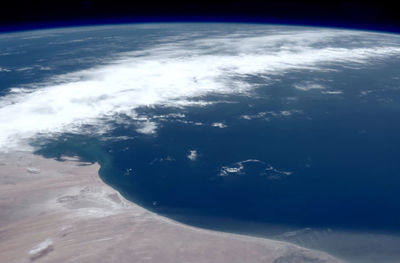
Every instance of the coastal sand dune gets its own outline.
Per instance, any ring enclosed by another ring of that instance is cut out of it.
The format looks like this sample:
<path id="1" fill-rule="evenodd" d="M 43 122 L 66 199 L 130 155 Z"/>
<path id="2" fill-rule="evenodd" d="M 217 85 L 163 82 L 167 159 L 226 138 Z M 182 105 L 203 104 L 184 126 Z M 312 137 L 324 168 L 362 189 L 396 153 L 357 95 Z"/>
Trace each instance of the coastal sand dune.
<path id="1" fill-rule="evenodd" d="M 322 252 L 306 249 L 287 243 L 271 240 L 205 230 L 184 225 L 150 212 L 126 200 L 116 191 L 102 182 L 98 175 L 99 165 L 81 162 L 73 158 L 65 158 L 61 161 L 45 158 L 26 152 L 16 152 L 0 155 L 0 262 L 14 263 L 19 262 L 165 262 L 173 262 L 268 262 L 275 263 L 328 262 L 337 263 L 341 261 Z"/>

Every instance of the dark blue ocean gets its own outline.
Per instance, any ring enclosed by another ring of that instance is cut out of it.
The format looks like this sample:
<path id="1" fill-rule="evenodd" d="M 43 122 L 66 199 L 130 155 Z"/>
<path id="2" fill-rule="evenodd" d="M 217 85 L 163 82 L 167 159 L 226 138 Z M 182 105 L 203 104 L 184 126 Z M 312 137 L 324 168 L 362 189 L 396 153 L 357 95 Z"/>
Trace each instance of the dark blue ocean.
<path id="1" fill-rule="evenodd" d="M 304 79 L 307 72 L 295 72 L 287 79 L 257 90 L 257 99 L 230 96 L 231 103 L 224 103 L 203 108 L 186 108 L 183 112 L 192 122 L 213 123 L 223 119 L 228 128 L 188 125 L 177 120 L 164 121 L 156 136 L 139 134 L 129 126 L 118 127 L 110 136 L 127 136 L 131 138 L 122 141 L 102 140 L 98 138 L 65 134 L 38 152 L 54 158 L 63 154 L 78 155 L 93 162 L 99 161 L 102 166 L 100 173 L 103 180 L 117 189 L 126 197 L 155 212 L 184 220 L 186 213 L 230 218 L 303 227 L 340 227 L 354 229 L 400 231 L 400 180 L 398 169 L 400 165 L 400 121 L 400 92 L 396 89 L 377 90 L 377 95 L 395 102 L 389 104 L 358 97 L 359 89 L 380 86 L 398 86 L 398 80 L 391 80 L 391 76 L 400 74 L 400 63 L 393 61 L 376 69 L 367 69 L 362 72 L 349 70 L 345 73 L 329 74 L 329 78 L 334 78 L 337 90 L 346 90 L 346 94 L 326 96 L 311 91 L 306 94 L 291 88 L 293 82 Z M 260 118 L 249 121 L 241 118 L 242 114 L 255 115 L 260 112 L 279 112 L 289 109 L 293 110 L 302 109 L 302 112 L 286 117 L 272 117 L 268 120 Z M 232 176 L 220 176 L 221 168 L 244 160 L 260 160 L 245 164 L 245 173 Z M 139 110 L 152 115 L 179 114 L 181 110 L 162 107 Z M 187 158 L 190 149 L 195 149 L 199 156 L 195 162 Z M 271 166 L 278 170 L 292 173 L 288 175 L 264 170 Z M 298 97 L 298 101 L 287 101 L 288 96 Z M 327 78 L 324 74 L 318 73 L 318 78 Z"/>

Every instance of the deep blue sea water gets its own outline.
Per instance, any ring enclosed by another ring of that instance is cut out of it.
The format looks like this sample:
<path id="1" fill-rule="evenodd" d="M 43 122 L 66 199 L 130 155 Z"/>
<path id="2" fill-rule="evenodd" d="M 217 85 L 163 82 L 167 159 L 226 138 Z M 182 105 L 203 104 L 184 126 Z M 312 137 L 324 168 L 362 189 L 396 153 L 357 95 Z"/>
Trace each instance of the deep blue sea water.
<path id="1" fill-rule="evenodd" d="M 118 114 L 118 118 L 108 120 L 114 127 L 101 134 L 65 132 L 31 141 L 37 147 L 36 152 L 45 156 L 79 155 L 82 159 L 101 163 L 100 177 L 108 184 L 119 190 L 125 197 L 151 210 L 187 223 L 215 229 L 268 236 L 276 235 L 277 231 L 270 227 L 260 230 L 249 225 L 282 226 L 286 229 L 320 229 L 375 232 L 397 234 L 400 230 L 400 121 L 400 55 L 372 59 L 368 64 L 329 62 L 325 70 L 294 68 L 279 74 L 243 74 L 237 77 L 256 88 L 244 94 L 211 93 L 192 98 L 193 101 L 218 102 L 206 106 L 146 105 L 135 108 L 136 114 L 158 123 L 156 132 L 144 133 L 138 130 L 138 124 L 126 114 Z M 115 54 L 161 46 L 176 38 L 180 41 L 191 38 L 217 37 L 235 33 L 238 26 L 219 25 L 214 30 L 200 25 L 174 26 L 135 29 L 125 26 L 116 30 L 111 27 L 92 29 L 69 29 L 64 32 L 44 31 L 40 38 L 31 38 L 30 32 L 0 35 L 0 68 L 7 69 L 0 72 L 0 92 L 3 97 L 8 95 L 11 87 L 36 88 L 32 83 L 46 82 L 54 76 L 111 63 Z M 339 37 L 332 45 L 348 47 L 360 45 L 368 48 L 370 39 L 350 41 Z M 398 38 L 385 36 L 382 42 L 400 44 Z M 261 34 L 263 28 L 258 26 L 254 34 Z M 280 31 L 275 28 L 266 28 L 264 32 Z M 310 46 L 317 48 L 326 45 L 317 43 Z M 246 31 L 250 25 L 244 26 L 239 31 Z"/>
<path id="2" fill-rule="evenodd" d="M 398 80 L 389 80 L 392 75 L 400 75 L 400 63 L 393 61 L 376 69 L 350 70 L 345 73 L 329 73 L 329 78 L 336 80 L 335 89 L 346 90 L 346 94 L 325 96 L 313 91 L 306 93 L 291 89 L 292 83 L 304 79 L 310 72 L 298 72 L 289 79 L 255 91 L 259 98 L 229 97 L 230 102 L 202 108 L 187 108 L 183 111 L 164 107 L 138 110 L 150 115 L 159 115 L 184 113 L 187 119 L 201 123 L 213 123 L 223 120 L 228 127 L 224 129 L 202 125 L 189 125 L 179 122 L 180 118 L 164 121 L 156 136 L 137 133 L 131 126 L 119 127 L 112 132 L 112 136 L 128 136 L 132 138 L 121 141 L 104 141 L 93 138 L 77 135 L 64 135 L 67 140 L 57 140 L 40 151 L 46 153 L 51 150 L 59 154 L 87 154 L 94 161 L 98 161 L 98 151 L 103 152 L 106 163 L 101 172 L 102 179 L 119 190 L 130 199 L 154 211 L 164 214 L 196 213 L 270 223 L 296 225 L 300 227 L 343 227 L 353 229 L 400 230 L 400 198 L 399 194 L 400 178 L 398 174 L 400 141 L 397 136 L 400 132 L 399 112 L 400 93 L 397 89 L 375 90 L 384 101 L 358 97 L 361 89 L 377 87 L 373 82 L 385 82 L 379 85 L 398 86 Z M 240 118 L 243 114 L 252 115 L 265 111 L 279 112 L 287 110 L 298 111 L 291 116 L 249 120 Z M 244 173 L 233 176 L 220 176 L 221 168 L 246 160 L 260 160 L 245 165 Z M 195 162 L 187 158 L 188 152 L 194 148 L 200 155 Z M 271 166 L 280 171 L 292 173 L 288 175 L 264 170 Z M 312 73 L 314 77 L 325 79 L 327 74 Z M 298 98 L 295 102 L 286 99 L 292 96 Z M 379 81 L 374 77 L 380 75 Z"/>

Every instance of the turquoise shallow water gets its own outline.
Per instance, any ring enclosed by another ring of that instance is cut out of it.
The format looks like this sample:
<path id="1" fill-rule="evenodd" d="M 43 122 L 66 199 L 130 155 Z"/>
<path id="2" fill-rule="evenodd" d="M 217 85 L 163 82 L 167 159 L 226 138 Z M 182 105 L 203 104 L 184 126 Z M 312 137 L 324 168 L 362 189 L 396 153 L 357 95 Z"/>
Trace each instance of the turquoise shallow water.
<path id="1" fill-rule="evenodd" d="M 400 65 L 399 54 L 371 56 L 388 46 L 394 49 L 400 45 L 399 38 L 393 35 L 366 34 L 333 37 L 324 31 L 307 35 L 311 29 L 245 25 L 175 25 L 171 24 L 67 29 L 9 34 L 0 36 L 0 91 L 2 96 L 0 118 L 9 105 L 16 105 L 13 125 L 23 130 L 19 135 L 33 134 L 29 142 L 43 156 L 79 155 L 82 159 L 101 163 L 100 177 L 127 198 L 151 210 L 183 222 L 209 228 L 292 240 L 294 228 L 303 236 L 316 229 L 321 233 L 340 231 L 376 232 L 397 235 L 400 229 L 400 192 L 399 161 Z M 301 245 L 321 248 L 352 259 L 360 250 L 347 255 L 346 248 L 338 248 L 339 239 L 333 246 L 322 237 L 318 246 L 302 237 Z M 57 126 L 53 119 L 80 117 L 78 129 L 67 129 L 71 123 Z M 204 89 L 216 86 L 213 91 L 199 94 L 186 87 L 199 84 Z M 203 61 L 210 62 L 210 70 L 221 70 L 225 75 L 210 75 Z M 94 91 L 104 88 L 104 92 L 86 96 L 84 91 L 94 87 Z M 38 90 L 48 86 L 57 93 L 42 89 L 42 96 L 34 96 Z M 259 71 L 261 55 L 265 57 L 266 68 Z M 81 73 L 70 76 L 66 74 L 86 69 L 90 76 Z M 230 80 L 223 83 L 228 90 L 219 87 L 218 78 Z M 18 105 L 31 110 L 24 113 L 17 112 Z M 238 86 L 250 90 L 230 92 Z M 51 128 L 36 129 L 43 122 Z M 386 248 L 396 257 L 392 244 Z M 131 106 L 132 111 L 114 109 Z M 153 104 L 151 95 L 162 101 Z M 29 90 L 18 93 L 9 88 Z M 262 34 L 274 37 L 259 40 Z M 78 85 L 79 92 L 68 93 Z M 26 118 L 38 118 L 31 124 Z M 160 89 L 152 90 L 153 85 L 161 85 Z M 248 41 L 233 45 L 242 38 Z M 37 98 L 48 98 L 46 104 Z M 310 57 L 321 62 L 309 61 Z M 126 57 L 134 57 L 126 63 Z M 33 133 L 27 126 L 32 125 Z"/>

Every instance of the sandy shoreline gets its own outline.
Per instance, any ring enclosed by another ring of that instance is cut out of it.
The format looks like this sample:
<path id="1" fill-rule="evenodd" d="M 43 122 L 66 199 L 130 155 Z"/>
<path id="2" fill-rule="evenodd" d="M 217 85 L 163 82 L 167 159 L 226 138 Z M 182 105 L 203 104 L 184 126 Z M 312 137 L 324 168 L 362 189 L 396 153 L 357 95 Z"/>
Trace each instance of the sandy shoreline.
<path id="1" fill-rule="evenodd" d="M 98 175 L 99 165 L 79 162 L 77 159 L 67 158 L 63 161 L 48 159 L 26 152 L 0 154 L 0 262 L 151 262 L 271 262 L 275 263 L 294 262 L 343 262 L 322 252 L 306 249 L 287 243 L 271 240 L 205 230 L 184 225 L 150 212 L 126 200 L 116 191 L 102 182 Z"/>

